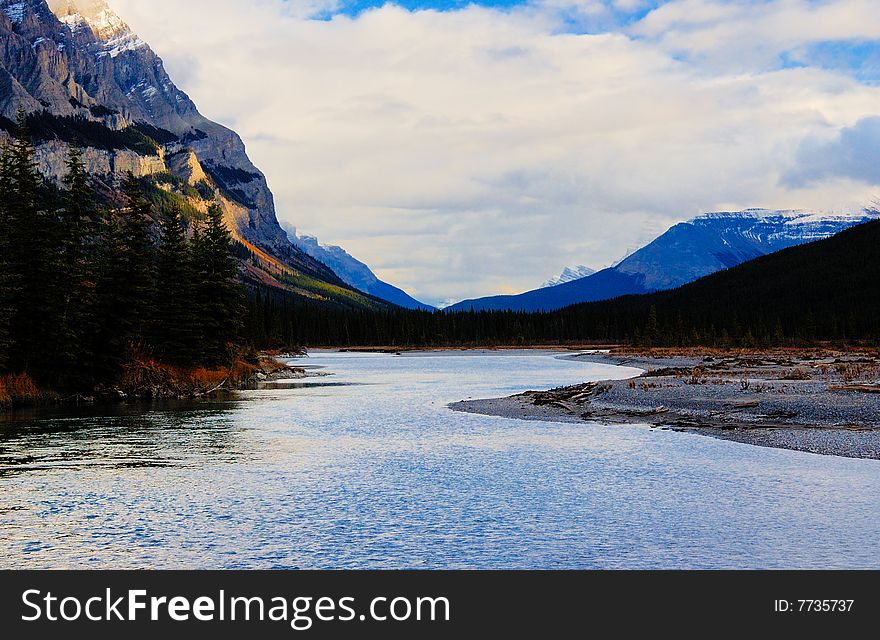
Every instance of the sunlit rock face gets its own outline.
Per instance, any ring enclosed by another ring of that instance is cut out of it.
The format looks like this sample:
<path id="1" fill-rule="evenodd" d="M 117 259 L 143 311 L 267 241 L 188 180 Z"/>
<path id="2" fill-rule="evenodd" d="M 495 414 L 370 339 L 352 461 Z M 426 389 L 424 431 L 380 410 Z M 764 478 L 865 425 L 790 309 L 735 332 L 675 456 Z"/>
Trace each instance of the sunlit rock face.
<path id="1" fill-rule="evenodd" d="M 112 152 L 91 148 L 87 148 L 82 151 L 83 161 L 87 171 L 94 175 L 107 176 L 112 175 L 122 177 L 130 173 L 138 177 L 153 175 L 167 170 L 164 157 L 158 154 L 154 156 L 123 150 Z M 37 165 L 41 173 L 59 183 L 67 172 L 66 163 L 70 148 L 68 144 L 58 141 L 49 141 L 36 147 L 36 157 Z"/>
<path id="2" fill-rule="evenodd" d="M 82 28 L 88 28 L 96 39 L 105 45 L 105 54 L 115 56 L 123 51 L 148 46 L 137 35 L 133 33 L 126 23 L 110 9 L 109 5 L 104 0 L 48 0 L 47 4 L 52 12 L 57 16 L 59 20 L 75 31 Z"/>

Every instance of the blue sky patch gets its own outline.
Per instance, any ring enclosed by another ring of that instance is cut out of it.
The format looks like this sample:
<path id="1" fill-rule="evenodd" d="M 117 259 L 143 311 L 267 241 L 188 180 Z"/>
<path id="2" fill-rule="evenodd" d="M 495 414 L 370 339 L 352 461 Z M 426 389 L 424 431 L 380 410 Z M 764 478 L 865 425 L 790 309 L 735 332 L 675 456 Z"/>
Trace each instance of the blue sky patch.
<path id="1" fill-rule="evenodd" d="M 393 3 L 409 10 L 430 9 L 441 11 L 452 11 L 461 9 L 471 4 L 487 7 L 505 9 L 528 4 L 530 0 L 393 0 Z M 380 7 L 389 2 L 389 0 L 341 0 L 339 9 L 334 13 L 354 16 L 373 8 Z M 626 17 L 626 22 L 639 20 L 656 7 L 663 4 L 668 0 L 648 0 L 643 6 L 631 11 L 614 11 L 615 14 Z M 607 4 L 611 6 L 610 0 Z"/>
<path id="2" fill-rule="evenodd" d="M 494 7 L 508 7 L 525 4 L 525 0 L 481 0 L 474 2 L 467 0 L 395 0 L 394 3 L 410 10 L 425 9 L 433 9 L 445 11 L 460 9 L 471 4 Z M 379 7 L 386 4 L 386 0 L 342 0 L 340 13 L 355 15 L 372 8 Z"/>
<path id="3" fill-rule="evenodd" d="M 848 73 L 861 82 L 874 85 L 880 84 L 880 40 L 858 42 L 846 41 L 830 41 L 817 43 L 809 47 L 798 56 L 805 64 L 831 70 Z"/>

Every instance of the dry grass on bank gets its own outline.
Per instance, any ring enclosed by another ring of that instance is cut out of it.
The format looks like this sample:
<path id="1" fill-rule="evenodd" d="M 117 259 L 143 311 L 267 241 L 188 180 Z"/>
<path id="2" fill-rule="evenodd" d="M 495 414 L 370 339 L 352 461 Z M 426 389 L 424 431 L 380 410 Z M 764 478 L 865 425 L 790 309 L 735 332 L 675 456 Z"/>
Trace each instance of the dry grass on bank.
<path id="1" fill-rule="evenodd" d="M 125 366 L 117 388 L 129 397 L 199 397 L 223 390 L 235 389 L 246 383 L 260 369 L 256 366 L 238 359 L 231 367 L 213 368 L 185 368 L 160 363 L 150 359 L 139 359 Z"/>
<path id="2" fill-rule="evenodd" d="M 204 367 L 182 367 L 165 364 L 146 357 L 139 357 L 124 365 L 120 377 L 114 384 L 97 388 L 94 395 L 78 394 L 63 398 L 58 393 L 40 388 L 28 374 L 0 375 L 0 411 L 18 407 L 27 407 L 56 402 L 156 399 L 163 398 L 172 399 L 201 398 L 245 388 L 262 378 L 292 370 L 288 366 L 274 358 L 265 355 L 261 357 L 239 358 L 230 366 L 212 368 Z"/>
<path id="3" fill-rule="evenodd" d="M 43 391 L 36 385 L 29 375 L 25 374 L 7 374 L 0 377 L 0 408 L 4 408 L 19 405 L 32 405 L 47 401 L 51 399 L 51 394 Z"/>

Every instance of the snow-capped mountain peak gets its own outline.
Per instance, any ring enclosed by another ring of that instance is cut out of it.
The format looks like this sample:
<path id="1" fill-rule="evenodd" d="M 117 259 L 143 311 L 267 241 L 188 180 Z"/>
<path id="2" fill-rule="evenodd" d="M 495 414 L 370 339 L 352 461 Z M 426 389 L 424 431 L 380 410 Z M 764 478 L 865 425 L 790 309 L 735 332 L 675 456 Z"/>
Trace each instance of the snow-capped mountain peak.
<path id="1" fill-rule="evenodd" d="M 757 222 L 764 221 L 770 221 L 795 220 L 808 215 L 814 215 L 813 213 L 802 210 L 795 209 L 781 210 L 772 210 L 761 208 L 750 208 L 745 210 L 735 211 L 727 211 L 707 212 L 696 216 L 688 221 L 688 223 L 695 224 L 709 220 L 728 220 L 732 219 L 749 220 Z"/>
<path id="2" fill-rule="evenodd" d="M 115 57 L 125 51 L 147 47 L 147 43 L 140 39 L 120 17 L 113 11 L 105 0 L 48 0 L 49 7 L 62 23 L 66 24 L 74 34 L 80 28 L 88 28 L 101 45 L 97 53 L 98 57 L 107 56 Z"/>
<path id="3" fill-rule="evenodd" d="M 816 210 L 811 211 L 800 209 L 774 210 L 759 208 L 752 208 L 739 211 L 711 212 L 698 215 L 687 222 L 691 224 L 700 224 L 709 221 L 726 220 L 724 221 L 737 220 L 759 223 L 787 224 L 796 225 L 830 221 L 844 221 L 859 220 L 872 213 L 863 210 L 855 211 L 839 211 L 835 212 Z"/>
<path id="4" fill-rule="evenodd" d="M 595 273 L 595 270 L 592 269 L 583 265 L 579 265 L 574 267 L 566 267 L 561 274 L 549 280 L 542 285 L 542 288 L 558 286 L 559 285 L 586 277 Z"/>
<path id="5" fill-rule="evenodd" d="M 695 218 L 684 224 L 710 232 L 722 241 L 728 247 L 735 246 L 749 254 L 753 249 L 763 254 L 767 249 L 775 250 L 796 244 L 823 239 L 835 234 L 844 228 L 880 217 L 877 212 L 866 210 L 855 212 L 828 212 L 822 211 L 749 209 L 738 212 L 723 212 L 707 213 Z"/>

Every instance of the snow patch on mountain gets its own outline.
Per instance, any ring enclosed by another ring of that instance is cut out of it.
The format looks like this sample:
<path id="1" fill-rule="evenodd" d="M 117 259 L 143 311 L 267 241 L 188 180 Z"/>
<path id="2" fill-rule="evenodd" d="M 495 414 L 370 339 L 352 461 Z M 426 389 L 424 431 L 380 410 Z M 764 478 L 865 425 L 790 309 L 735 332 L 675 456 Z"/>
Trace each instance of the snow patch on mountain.
<path id="1" fill-rule="evenodd" d="M 105 42 L 103 51 L 98 52 L 98 58 L 109 55 L 112 59 L 124 52 L 143 48 L 148 45 L 134 34 L 125 34 L 125 35 L 114 38 Z"/>
<path id="2" fill-rule="evenodd" d="M 19 1 L 19 2 L 10 3 L 3 7 L 3 11 L 5 14 L 13 24 L 19 24 L 23 21 L 26 9 L 26 2 Z"/>

